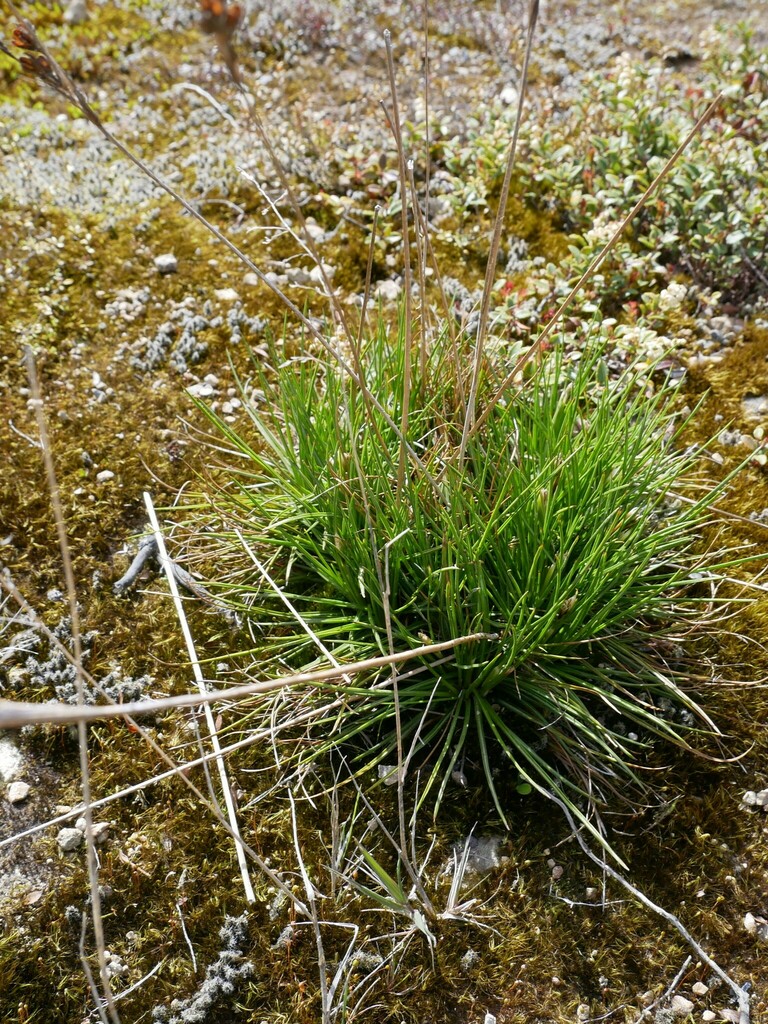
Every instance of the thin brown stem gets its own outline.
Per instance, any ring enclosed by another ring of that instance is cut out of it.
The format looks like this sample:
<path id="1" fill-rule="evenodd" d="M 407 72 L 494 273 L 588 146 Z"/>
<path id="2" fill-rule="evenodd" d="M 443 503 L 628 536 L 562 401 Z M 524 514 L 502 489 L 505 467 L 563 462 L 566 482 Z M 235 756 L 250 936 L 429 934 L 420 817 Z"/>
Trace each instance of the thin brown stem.
<path id="1" fill-rule="evenodd" d="M 85 687 L 83 677 L 81 635 L 78 603 L 73 569 L 63 510 L 52 454 L 33 352 L 28 346 L 25 355 L 33 407 L 36 417 L 51 503 L 53 509 L 68 599 L 72 638 L 76 688 L 79 707 L 85 707 Z M 116 1024 L 120 1024 L 120 1017 L 114 1004 L 105 955 L 105 944 L 98 867 L 93 829 L 87 723 L 80 719 L 77 723 L 81 782 L 86 828 L 88 869 L 94 936 L 98 957 L 100 978 L 109 1017 Z M 93 992 L 98 1007 L 102 1001 L 98 991 Z"/>
<path id="2" fill-rule="evenodd" d="M 397 481 L 398 491 L 402 490 L 405 482 L 406 462 L 406 448 L 410 408 L 412 343 L 412 291 L 408 215 L 408 197 L 406 163 L 401 130 L 398 98 L 390 33 L 385 31 L 384 36 L 392 106 L 392 116 L 388 118 L 395 142 L 398 158 L 399 183 L 401 202 L 401 216 L 403 255 L 404 293 L 404 361 L 402 402 L 400 428 L 400 454 Z"/>
<path id="3" fill-rule="evenodd" d="M 525 96 L 534 31 L 538 14 L 539 0 L 530 0 L 527 35 L 522 72 L 519 88 L 518 103 L 512 138 L 510 145 L 486 270 L 478 329 L 473 360 L 472 376 L 459 453 L 459 467 L 463 463 L 467 443 L 474 425 L 477 396 L 482 370 L 484 349 L 488 328 L 491 301 L 501 240 L 516 154 Z"/>

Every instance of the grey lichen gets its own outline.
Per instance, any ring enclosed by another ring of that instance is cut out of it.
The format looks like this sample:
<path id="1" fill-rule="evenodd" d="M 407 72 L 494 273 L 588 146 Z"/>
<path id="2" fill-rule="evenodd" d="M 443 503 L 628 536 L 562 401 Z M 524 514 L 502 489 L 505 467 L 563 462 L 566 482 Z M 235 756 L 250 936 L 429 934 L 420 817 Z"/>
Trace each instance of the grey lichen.
<path id="1" fill-rule="evenodd" d="M 187 1000 L 173 1000 L 170 1007 L 157 1006 L 152 1011 L 152 1019 L 160 1024 L 199 1024 L 214 1019 L 210 1014 L 216 1005 L 234 994 L 240 982 L 252 976 L 255 971 L 254 964 L 245 958 L 243 951 L 248 939 L 247 913 L 237 917 L 225 917 L 225 923 L 219 933 L 223 946 L 216 960 L 206 969 L 206 977 L 198 990 Z"/>

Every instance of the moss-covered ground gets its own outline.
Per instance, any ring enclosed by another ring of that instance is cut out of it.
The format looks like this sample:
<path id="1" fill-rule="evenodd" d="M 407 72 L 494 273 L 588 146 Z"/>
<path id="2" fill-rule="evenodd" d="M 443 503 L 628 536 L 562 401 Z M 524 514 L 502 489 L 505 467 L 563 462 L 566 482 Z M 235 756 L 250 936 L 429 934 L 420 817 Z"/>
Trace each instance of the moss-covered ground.
<path id="1" fill-rule="evenodd" d="M 27 600 L 51 628 L 67 616 L 62 565 L 22 353 L 29 344 L 35 354 L 56 469 L 93 675 L 151 676 L 150 696 L 180 692 L 190 684 L 183 641 L 164 583 L 152 578 L 126 598 L 112 592 L 146 528 L 143 490 L 163 506 L 173 555 L 185 565 L 185 546 L 173 543 L 173 502 L 216 461 L 200 436 L 205 422 L 186 388 L 195 388 L 236 424 L 241 421 L 234 379 L 270 329 L 290 346 L 299 333 L 274 295 L 198 224 L 119 159 L 69 105 L 46 93 L 0 53 L 0 396 L 0 558 Z M 467 833 L 499 837 L 499 864 L 476 882 L 478 926 L 442 921 L 434 950 L 360 893 L 340 886 L 330 870 L 333 810 L 321 779 L 307 779 L 308 798 L 298 802 L 298 838 L 324 921 L 325 950 L 332 976 L 357 926 L 360 952 L 336 1005 L 339 1020 L 472 1023 L 492 1012 L 502 1024 L 608 1019 L 631 1022 L 670 984 L 689 952 L 677 934 L 612 886 L 582 857 L 557 810 L 532 796 L 509 798 L 514 830 L 507 834 L 480 784 L 447 796 L 436 823 L 425 817 L 415 841 L 421 857 L 435 843 L 424 878 L 438 907 L 450 882 L 438 872 Z M 384 209 L 374 261 L 374 282 L 398 278 L 401 245 L 394 211 L 396 154 L 377 101 L 388 96 L 379 32 L 390 27 L 414 140 L 420 142 L 420 17 L 407 6 L 308 3 L 250 13 L 241 55 L 271 134 L 305 208 L 324 235 L 319 247 L 345 308 L 355 312 L 363 287 L 373 206 Z M 290 272 L 313 264 L 277 221 L 291 215 L 266 157 L 191 10 L 147 2 L 89 4 L 89 21 L 70 27 L 57 4 L 23 4 L 23 11 L 123 140 L 167 176 L 314 317 L 328 317 L 319 290 Z M 764 940 L 744 927 L 745 915 L 768 916 L 766 818 L 739 807 L 743 791 L 766 788 L 768 598 L 761 595 L 728 622 L 722 644 L 699 651 L 704 700 L 725 736 L 699 760 L 655 750 L 659 803 L 605 815 L 634 884 L 678 916 L 726 971 L 753 988 L 753 1022 L 768 1020 Z M 194 994 L 221 948 L 220 927 L 247 909 L 232 842 L 177 777 L 112 802 L 95 814 L 112 825 L 99 854 L 107 947 L 128 969 L 113 980 L 117 992 L 154 973 L 117 1004 L 123 1022 L 150 1021 L 153 1009 Z M 482 278 L 498 176 L 492 169 L 498 138 L 484 139 L 484 111 L 513 74 L 522 34 L 516 11 L 449 2 L 440 6 L 432 44 L 433 187 L 441 202 L 433 236 L 442 272 L 471 294 Z M 95 1017 L 80 958 L 80 912 L 89 908 L 84 853 L 62 854 L 53 827 L 0 849 L 0 1018 L 22 1024 L 71 1024 Z M 622 48 L 661 64 L 670 39 L 695 55 L 669 72 L 697 83 L 696 38 L 684 9 L 626 4 L 612 10 L 569 3 L 570 33 L 563 45 L 561 13 L 544 11 L 542 47 L 535 60 L 533 103 L 543 106 L 552 87 L 565 107 L 592 59 L 610 65 Z M 255 969 L 206 1019 L 301 1024 L 321 1020 L 317 948 L 309 927 L 296 925 L 289 941 L 278 941 L 294 914 L 256 870 L 245 957 Z M 688 331 L 673 359 L 686 370 L 680 402 L 704 400 L 691 431 L 691 444 L 728 428 L 752 434 L 762 423 L 745 412 L 744 398 L 768 395 L 768 330 L 757 306 L 726 311 L 736 327 L 714 358 L 699 358 L 697 316 L 656 315 L 660 337 Z M 244 837 L 302 899 L 304 895 L 286 797 L 271 794 L 273 754 L 264 741 L 229 758 Z M 0 802 L 0 840 L 78 803 L 80 783 L 75 739 L 69 730 L 49 727 L 19 737 L 32 793 L 24 805 Z M 507 225 L 534 264 L 510 267 L 501 295 L 549 300 L 540 269 L 568 258 L 563 214 L 527 180 L 528 196 L 513 199 Z M 90 729 L 92 788 L 96 799 L 151 778 L 164 767 L 150 745 L 117 719 Z M 748 517 L 768 508 L 766 468 L 753 461 L 732 483 L 717 541 L 766 548 L 766 526 Z M 244 637 L 206 606 L 187 601 L 190 623 L 211 675 L 231 682 Z M 0 664 L 0 694 L 24 700 L 50 700 L 56 693 L 17 654 Z M 678 988 L 702 1012 L 733 1008 L 728 994 L 694 958 Z M 198 756 L 188 715 L 175 713 L 148 722 L 150 733 L 177 761 Z M 733 467 L 746 450 L 714 445 L 713 475 Z M 153 261 L 164 252 L 178 257 L 178 273 L 162 276 Z M 368 846 L 392 869 L 392 850 L 376 831 Z M 349 788 L 337 794 L 341 822 L 354 812 Z M 3 7 L 2 37 L 8 42 L 14 19 Z M 468 185 L 461 203 L 451 202 L 459 175 Z M 205 791 L 207 779 L 198 767 L 188 776 Z M 618 320 L 630 324 L 637 309 L 619 308 Z M 509 338 L 526 327 L 510 313 Z M 697 980 L 711 987 L 706 997 L 691 992 Z M 734 575 L 760 571 L 749 563 Z"/>

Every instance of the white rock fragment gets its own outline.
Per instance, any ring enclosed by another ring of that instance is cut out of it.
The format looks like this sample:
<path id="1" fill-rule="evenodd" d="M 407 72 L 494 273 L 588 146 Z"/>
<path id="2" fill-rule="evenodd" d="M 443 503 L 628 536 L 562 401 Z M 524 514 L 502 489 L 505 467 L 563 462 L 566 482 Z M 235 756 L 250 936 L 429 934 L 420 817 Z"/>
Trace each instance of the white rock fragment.
<path id="1" fill-rule="evenodd" d="M 71 25 L 79 25 L 85 23 L 89 18 L 86 0 L 72 0 L 67 6 L 63 16 L 64 22 Z"/>
<path id="2" fill-rule="evenodd" d="M 755 917 L 751 912 L 747 912 L 743 919 L 743 926 L 749 935 L 755 935 L 757 930 L 757 923 Z"/>
<path id="3" fill-rule="evenodd" d="M 697 982 L 692 985 L 692 990 L 693 994 L 697 996 L 702 997 L 707 995 L 709 990 L 707 985 L 701 982 Z"/>
<path id="4" fill-rule="evenodd" d="M 378 282 L 374 288 L 374 295 L 386 302 L 392 302 L 396 301 L 402 289 L 401 285 L 396 280 L 386 279 Z"/>
<path id="5" fill-rule="evenodd" d="M 485 1013 L 484 1020 L 483 1024 L 497 1024 L 497 1020 L 496 1016 L 490 1013 Z"/>
<path id="6" fill-rule="evenodd" d="M 320 266 L 316 265 L 310 272 L 310 278 L 313 284 L 321 284 L 323 281 L 323 271 L 329 283 L 332 282 L 335 271 L 335 267 L 324 263 Z"/>
<path id="7" fill-rule="evenodd" d="M 95 480 L 99 483 L 105 483 L 113 479 L 115 475 L 113 471 L 107 470 L 101 470 L 97 475 Z"/>
<path id="8" fill-rule="evenodd" d="M 708 1024 L 716 1019 L 716 1015 L 713 1011 L 709 1010 L 704 1010 L 701 1016 L 702 1021 Z"/>
<path id="9" fill-rule="evenodd" d="M 552 879 L 556 881 L 560 879 L 564 872 L 564 868 L 560 865 L 555 864 L 551 871 L 551 875 Z"/>
<path id="10" fill-rule="evenodd" d="M 20 781 L 15 781 L 8 787 L 7 794 L 7 799 L 10 804 L 17 804 L 23 802 L 28 796 L 30 792 L 30 786 L 26 782 Z"/>
<path id="11" fill-rule="evenodd" d="M 670 1007 L 674 1015 L 679 1016 L 687 1016 L 693 1012 L 695 1008 L 695 1004 L 690 1000 L 678 994 L 671 999 Z"/>
<path id="12" fill-rule="evenodd" d="M 215 393 L 215 388 L 210 384 L 205 382 L 202 382 L 191 385 L 187 390 L 189 395 L 196 398 L 207 398 L 212 397 Z"/>
<path id="13" fill-rule="evenodd" d="M 285 276 L 288 281 L 293 284 L 303 286 L 309 285 L 312 282 L 311 273 L 304 268 L 298 267 L 294 267 L 287 270 Z"/>
<path id="14" fill-rule="evenodd" d="M 768 808 L 768 789 L 764 789 L 760 791 L 747 791 L 743 794 L 741 803 L 743 808 L 757 808 L 764 809 Z"/>
<path id="15" fill-rule="evenodd" d="M 14 741 L 8 736 L 0 736 L 0 778 L 9 782 L 18 771 L 23 761 L 23 756 Z M 9 673 L 9 682 L 13 682 Z"/>
<path id="16" fill-rule="evenodd" d="M 260 285 L 261 281 L 257 274 L 251 271 L 250 271 L 243 275 L 242 281 L 244 285 L 251 286 L 255 286 Z"/>
<path id="17" fill-rule="evenodd" d="M 162 254 L 155 258 L 154 262 L 155 266 L 161 275 L 168 275 L 178 272 L 178 261 L 175 255 L 171 253 Z"/>
<path id="18" fill-rule="evenodd" d="M 324 241 L 325 235 L 325 231 L 312 216 L 306 218 L 305 225 L 306 232 L 312 239 L 316 243 Z"/>
<path id="19" fill-rule="evenodd" d="M 214 293 L 216 298 L 220 301 L 225 302 L 234 302 L 239 300 L 239 294 L 234 288 L 226 287 L 227 288 L 215 289 Z"/>
<path id="20" fill-rule="evenodd" d="M 57 836 L 57 842 L 60 848 L 64 852 L 71 852 L 77 849 L 83 843 L 83 832 L 76 828 L 62 828 Z"/>
<path id="21" fill-rule="evenodd" d="M 499 94 L 499 101 L 505 106 L 512 107 L 517 105 L 519 97 L 518 89 L 513 84 L 508 84 L 504 86 Z"/>

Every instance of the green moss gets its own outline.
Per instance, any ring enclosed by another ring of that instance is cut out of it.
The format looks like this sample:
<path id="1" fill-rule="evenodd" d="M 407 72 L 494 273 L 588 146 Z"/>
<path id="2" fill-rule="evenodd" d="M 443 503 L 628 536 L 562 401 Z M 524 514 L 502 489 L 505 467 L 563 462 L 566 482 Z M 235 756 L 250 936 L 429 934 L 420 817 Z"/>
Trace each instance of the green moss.
<path id="1" fill-rule="evenodd" d="M 220 285 L 238 286 L 249 313 L 265 316 L 280 335 L 284 311 L 269 289 L 240 287 L 243 267 L 165 200 L 137 246 L 136 228 L 146 217 L 141 211 L 110 210 L 110 220 L 45 208 L 0 203 L 3 327 L 0 333 L 0 378 L 4 382 L 0 440 L 7 467 L 0 479 L 4 565 L 51 625 L 65 609 L 46 594 L 63 583 L 51 511 L 35 436 L 20 348 L 31 342 L 37 356 L 85 627 L 97 630 L 92 666 L 98 676 L 116 660 L 135 674 L 151 672 L 158 694 L 188 687 L 189 673 L 173 609 L 159 593 L 116 600 L 109 585 L 128 565 L 121 546 L 144 527 L 143 489 L 168 504 L 185 481 L 204 473 L 213 456 L 183 432 L 179 418 L 201 423 L 178 375 L 161 368 L 150 382 L 114 356 L 122 342 L 152 333 L 167 316 L 167 304 L 191 294 L 202 302 Z M 612 1019 L 634 1021 L 640 1012 L 637 995 L 652 985 L 660 995 L 688 952 L 676 935 L 632 903 L 587 904 L 586 887 L 601 887 L 600 873 L 579 856 L 558 815 L 536 798 L 518 799 L 514 809 L 515 830 L 501 846 L 507 860 L 473 890 L 479 919 L 493 931 L 440 921 L 434 958 L 418 935 L 394 957 L 370 993 L 368 1021 L 474 1021 L 493 1011 L 505 1024 L 572 1023 L 579 1003 L 587 1002 L 594 1017 L 624 1007 Z M 764 691 L 712 686 L 702 672 L 707 705 L 727 735 L 709 755 L 745 755 L 740 765 L 655 755 L 665 803 L 610 821 L 624 837 L 614 839 L 638 886 L 676 912 L 738 981 L 756 984 L 753 1021 L 767 1014 L 762 949 L 740 926 L 768 869 L 762 819 L 738 809 L 742 790 L 765 784 L 768 704 Z M 162 962 L 161 970 L 119 1005 L 124 1021 L 146 1020 L 151 1007 L 193 992 L 218 950 L 217 928 L 245 906 L 232 844 L 178 778 L 111 804 L 96 818 L 113 822 L 111 837 L 100 849 L 108 947 L 130 963 L 132 982 Z M 38 860 L 51 859 L 56 879 L 36 902 L 4 907 L 0 946 L 0 1016 L 39 1024 L 69 1024 L 84 1017 L 89 999 L 78 955 L 79 931 L 68 924 L 64 910 L 87 906 L 87 884 L 82 853 L 64 857 L 49 834 L 33 843 Z M 78 28 L 63 27 L 60 6 L 28 3 L 24 8 L 88 88 L 125 89 L 128 107 L 164 78 L 182 54 L 210 53 L 210 41 L 156 31 L 137 5 L 92 5 L 92 21 Z M 309 927 L 298 926 L 289 950 L 272 948 L 291 915 L 286 907 L 271 920 L 273 893 L 256 872 L 257 903 L 252 912 L 250 951 L 258 972 L 217 1019 L 312 1024 L 319 1019 L 317 952 Z M 329 873 L 330 810 L 323 793 L 332 775 L 305 780 L 315 804 L 299 803 L 299 840 L 320 897 L 321 917 L 358 926 L 368 952 L 392 955 L 394 922 Z M 279 792 L 251 804 L 274 780 L 272 751 L 262 742 L 229 758 L 245 837 L 303 896 L 286 804 Z M 707 364 L 689 374 L 688 402 L 710 390 L 690 438 L 703 441 L 729 422 L 748 430 L 740 402 L 747 390 L 768 393 L 768 331 L 750 328 L 721 364 Z M 485 795 L 471 788 L 449 795 L 438 822 L 423 820 L 416 839 L 420 858 L 435 844 L 426 873 L 430 894 L 439 906 L 448 886 L 437 870 L 476 823 L 481 834 L 502 832 Z M 143 739 L 116 721 L 91 730 L 93 787 L 96 798 L 151 776 L 164 767 Z M 768 601 L 762 597 L 735 618 L 717 646 L 700 651 L 731 678 L 767 675 Z M 443 271 L 474 287 L 484 272 L 489 220 L 473 212 L 446 222 L 435 240 Z M 559 263 L 568 243 L 550 214 L 513 197 L 505 230 L 528 241 L 531 254 Z M 368 253 L 365 234 L 350 223 L 322 250 L 343 293 L 361 290 Z M 45 796 L 49 803 L 77 801 L 76 751 L 67 730 L 50 729 L 26 740 L 29 752 L 48 760 L 70 780 Z M 188 601 L 191 624 L 210 674 L 235 646 L 229 627 Z M 755 465 L 736 478 L 723 507 L 742 516 L 768 507 L 765 471 Z M 103 323 L 103 305 L 119 289 L 150 286 L 153 299 L 141 324 Z M 198 755 L 184 714 L 144 723 L 178 760 Z M 245 363 L 219 330 L 204 335 L 211 350 L 198 372 L 216 372 L 224 389 L 233 381 L 226 357 Z M 3 94 L 21 105 L 43 95 L 0 54 Z M 717 525 L 723 540 L 766 547 L 763 528 L 727 519 Z M 257 245 L 241 232 L 262 267 L 297 254 L 288 238 Z M 103 405 L 88 404 L 89 377 L 73 373 L 79 365 L 100 373 L 116 395 Z M 352 932 L 329 925 L 322 930 L 332 972 L 343 955 Z M 262 224 L 259 199 L 242 183 L 235 196 L 248 213 L 248 226 Z M 151 257 L 166 250 L 180 256 L 180 274 L 158 278 Z M 83 450 L 117 477 L 100 489 L 80 457 Z M 320 200 L 306 208 L 326 228 L 336 227 L 336 207 Z M 391 848 L 377 832 L 365 841 L 392 871 L 397 865 Z M 159 128 L 154 147 L 163 152 L 171 141 L 175 99 L 166 105 L 168 136 Z M 299 64 L 285 91 L 298 105 L 304 92 Z M 352 814 L 354 795 L 348 787 L 338 792 L 340 820 Z M 384 240 L 377 252 L 373 279 L 390 274 Z M 198 957 L 198 974 L 193 971 L 179 913 Z M 176 152 L 180 161 L 197 143 L 192 131 Z M 395 820 L 391 793 L 380 804 L 388 824 Z M 325 69 L 305 76 L 310 89 L 324 81 Z M 129 75 L 118 64 L 138 47 Z M 323 299 L 303 291 L 316 310 L 325 314 Z M 350 981 L 363 982 L 371 967 L 359 966 Z M 50 698 L 22 685 L 20 698 Z M 740 455 L 723 447 L 726 471 Z M 461 966 L 468 949 L 478 953 L 474 967 Z M 190 778 L 205 790 L 205 774 L 193 768 Z M 684 981 L 710 980 L 697 966 Z M 710 1001 L 716 1010 L 727 1001 L 721 989 Z M 553 880 L 550 858 L 566 869 Z M 29 130 L 20 114 L 15 130 L 22 136 Z M 44 97 L 45 108 L 60 112 L 58 101 Z M 165 591 L 160 581 L 147 581 L 148 591 Z"/>

